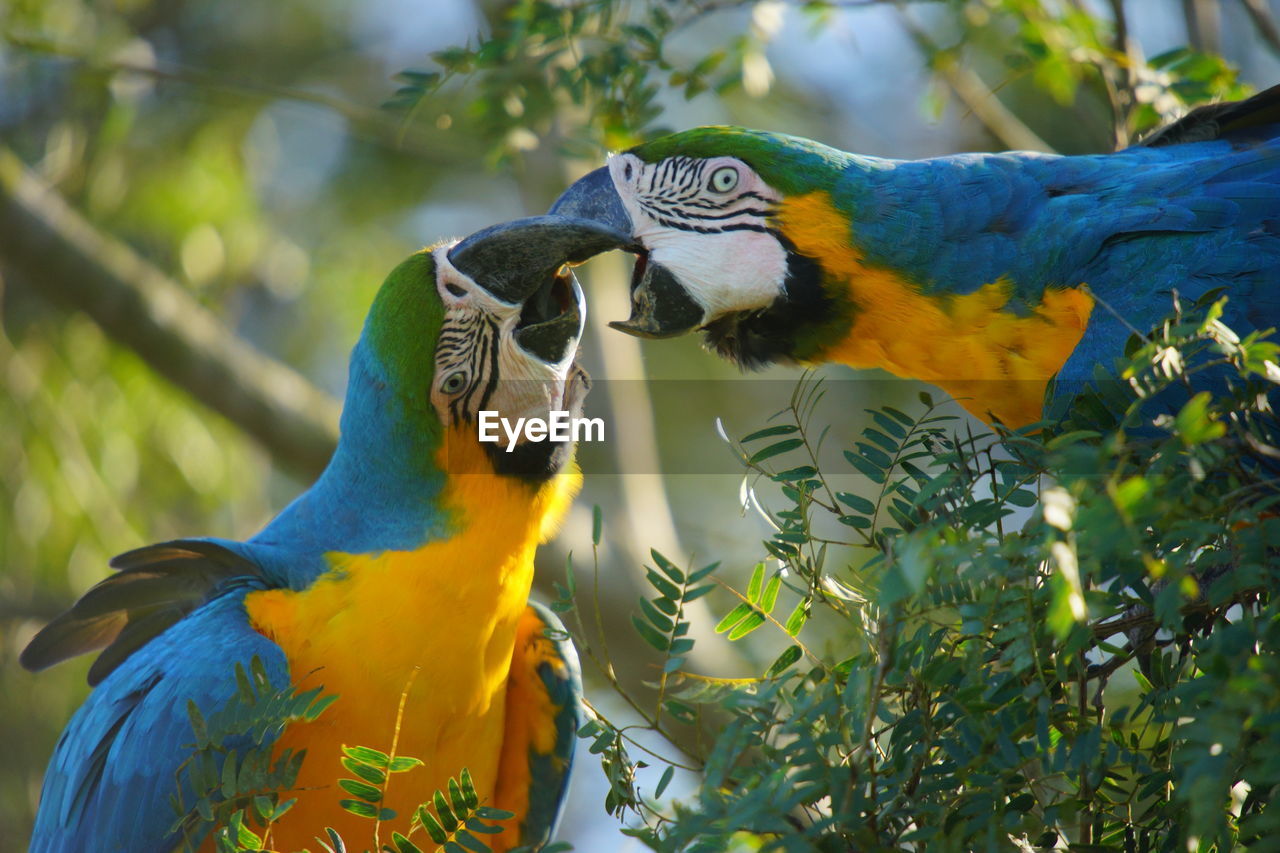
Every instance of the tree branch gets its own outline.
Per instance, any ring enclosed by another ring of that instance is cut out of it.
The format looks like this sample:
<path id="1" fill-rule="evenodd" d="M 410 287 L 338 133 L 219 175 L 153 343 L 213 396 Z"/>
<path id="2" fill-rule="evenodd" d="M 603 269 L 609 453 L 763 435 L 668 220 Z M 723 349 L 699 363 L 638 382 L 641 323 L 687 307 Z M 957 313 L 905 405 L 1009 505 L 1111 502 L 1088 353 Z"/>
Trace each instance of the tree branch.
<path id="1" fill-rule="evenodd" d="M 1001 103 L 995 94 L 976 73 L 961 64 L 936 44 L 926 31 L 909 15 L 907 9 L 899 7 L 900 19 L 905 29 L 928 59 L 931 65 L 946 81 L 954 93 L 975 117 L 1008 149 L 1055 153 L 1055 149 L 1037 134 Z"/>
<path id="2" fill-rule="evenodd" d="M 336 443 L 339 406 L 335 400 L 296 371 L 252 349 L 180 286 L 125 245 L 99 231 L 5 148 L 0 148 L 0 260 L 20 270 L 25 279 L 42 287 L 40 293 L 68 307 L 85 311 L 111 338 L 135 351 L 157 372 L 255 437 L 281 466 L 303 479 L 312 479 L 323 469 Z"/>

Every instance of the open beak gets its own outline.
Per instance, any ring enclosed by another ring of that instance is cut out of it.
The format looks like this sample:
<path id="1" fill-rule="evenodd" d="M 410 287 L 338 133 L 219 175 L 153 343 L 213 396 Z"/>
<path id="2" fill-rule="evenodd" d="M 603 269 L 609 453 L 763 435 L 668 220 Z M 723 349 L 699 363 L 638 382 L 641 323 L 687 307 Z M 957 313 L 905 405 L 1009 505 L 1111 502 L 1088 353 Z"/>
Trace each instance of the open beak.
<path id="1" fill-rule="evenodd" d="M 569 267 L 607 250 L 627 247 L 630 237 L 598 222 L 553 215 L 516 220 L 489 227 L 468 237 L 450 250 L 447 256 L 454 267 L 502 302 L 523 306 L 513 335 L 520 348 L 548 364 L 560 364 L 573 354 L 584 329 L 586 300 Z"/>
<path id="2" fill-rule="evenodd" d="M 597 169 L 575 182 L 560 196 L 550 209 L 552 215 L 572 217 L 579 221 L 588 220 L 626 237 L 627 243 L 618 247 L 637 255 L 631 283 L 631 316 L 627 321 L 610 321 L 611 327 L 636 336 L 650 338 L 672 337 L 691 332 L 705 323 L 705 312 L 671 271 L 659 263 L 650 261 L 647 249 L 634 237 L 632 220 L 617 190 L 609 170 L 606 166 Z"/>

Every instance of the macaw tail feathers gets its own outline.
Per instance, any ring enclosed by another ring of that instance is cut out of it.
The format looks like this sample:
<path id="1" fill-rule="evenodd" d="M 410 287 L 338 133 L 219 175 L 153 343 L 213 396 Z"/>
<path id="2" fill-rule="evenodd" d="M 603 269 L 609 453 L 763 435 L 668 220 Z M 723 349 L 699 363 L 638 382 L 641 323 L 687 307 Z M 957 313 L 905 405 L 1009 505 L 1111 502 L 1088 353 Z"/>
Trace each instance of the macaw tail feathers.
<path id="1" fill-rule="evenodd" d="M 38 671 L 72 657 L 104 648 L 88 672 L 88 682 L 93 687 L 142 646 L 197 607 L 234 585 L 263 576 L 260 567 L 222 545 L 202 540 L 176 540 L 130 551 L 113 558 L 109 564 L 120 572 L 96 584 L 73 605 L 38 632 L 20 655 L 20 662 L 27 670 Z"/>
<path id="2" fill-rule="evenodd" d="M 1223 139 L 1244 142 L 1258 142 L 1273 139 L 1280 135 L 1280 86 L 1274 86 L 1245 100 L 1199 106 L 1179 120 L 1158 129 L 1136 144 L 1145 147 L 1156 147 Z"/>

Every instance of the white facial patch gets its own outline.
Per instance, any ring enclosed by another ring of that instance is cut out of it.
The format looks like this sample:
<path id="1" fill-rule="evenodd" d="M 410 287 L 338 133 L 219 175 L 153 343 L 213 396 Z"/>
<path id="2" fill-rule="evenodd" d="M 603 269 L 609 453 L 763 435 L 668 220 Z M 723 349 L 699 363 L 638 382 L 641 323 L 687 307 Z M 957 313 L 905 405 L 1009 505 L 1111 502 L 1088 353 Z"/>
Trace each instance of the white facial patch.
<path id="1" fill-rule="evenodd" d="M 480 410 L 496 410 L 511 418 L 545 418 L 553 411 L 568 408 L 566 397 L 567 383 L 573 369 L 574 352 L 570 351 L 559 364 L 549 364 L 525 351 L 517 343 L 514 335 L 523 306 L 501 301 L 452 265 L 447 255 L 454 243 L 442 245 L 433 251 L 437 273 L 437 288 L 446 310 L 437 348 L 435 376 L 431 394 L 432 402 L 448 423 L 447 413 L 465 413 L 474 419 Z M 455 374 L 462 374 L 461 391 L 445 385 Z"/>
<path id="2" fill-rule="evenodd" d="M 769 230 L 769 216 L 781 197 L 741 160 L 729 157 L 705 158 L 672 157 L 649 165 L 632 154 L 618 154 L 607 162 L 613 182 L 632 220 L 633 234 L 649 253 L 649 261 L 666 267 L 704 309 L 708 321 L 728 313 L 767 307 L 782 293 L 787 273 L 786 250 Z"/>

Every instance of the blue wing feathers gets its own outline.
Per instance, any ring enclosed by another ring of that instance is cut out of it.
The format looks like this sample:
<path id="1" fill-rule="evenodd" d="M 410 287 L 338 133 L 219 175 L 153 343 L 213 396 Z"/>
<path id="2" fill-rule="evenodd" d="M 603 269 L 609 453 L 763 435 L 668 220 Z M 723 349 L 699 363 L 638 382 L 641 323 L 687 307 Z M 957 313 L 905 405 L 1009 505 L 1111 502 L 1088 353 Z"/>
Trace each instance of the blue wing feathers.
<path id="1" fill-rule="evenodd" d="M 1222 139 L 1149 148 L 1139 147 L 1107 155 L 1064 157 L 1031 153 L 971 154 L 869 167 L 870 158 L 852 157 L 844 167 L 847 178 L 834 191 L 836 202 L 850 212 L 852 238 L 870 262 L 900 271 L 927 293 L 968 293 L 1003 277 L 1015 286 L 1013 309 L 1039 303 L 1045 287 L 1087 284 L 1110 304 L 1133 311 L 1134 326 L 1167 313 L 1173 289 L 1190 296 L 1227 282 L 1236 300 L 1274 303 L 1280 264 L 1275 238 L 1280 211 L 1280 138 L 1244 146 Z"/>
<path id="2" fill-rule="evenodd" d="M 237 661 L 247 667 L 254 656 L 261 658 L 273 683 L 288 683 L 288 667 L 281 649 L 249 626 L 242 599 L 250 587 L 236 585 L 193 610 L 129 655 L 97 686 L 69 723 L 59 741 L 47 771 L 30 849 L 35 853 L 68 853 L 87 850 L 138 853 L 171 850 L 179 840 L 168 832 L 178 816 L 171 809 L 169 797 L 177 791 L 177 771 L 190 752 L 194 740 L 186 708 L 189 699 L 207 715 L 222 707 L 235 691 L 234 666 Z"/>

